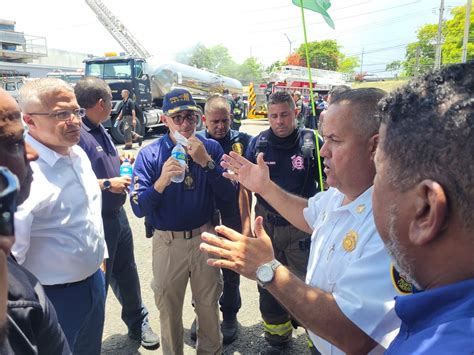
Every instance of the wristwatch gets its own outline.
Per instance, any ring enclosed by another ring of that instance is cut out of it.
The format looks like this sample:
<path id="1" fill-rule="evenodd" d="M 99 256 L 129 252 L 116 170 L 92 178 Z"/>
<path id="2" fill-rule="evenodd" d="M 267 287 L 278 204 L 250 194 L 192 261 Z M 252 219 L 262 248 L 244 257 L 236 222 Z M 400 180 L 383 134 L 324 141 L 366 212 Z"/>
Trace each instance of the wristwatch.
<path id="1" fill-rule="evenodd" d="M 216 166 L 215 162 L 211 159 L 211 160 L 207 162 L 207 164 L 203 167 L 205 168 L 203 168 L 205 172 L 213 171 L 216 167 Z"/>
<path id="2" fill-rule="evenodd" d="M 274 279 L 275 271 L 278 267 L 282 265 L 278 260 L 274 259 L 273 260 L 267 263 L 260 265 L 257 270 L 256 275 L 258 285 L 263 288 Z"/>
<path id="3" fill-rule="evenodd" d="M 106 179 L 103 182 L 103 186 L 102 190 L 105 191 L 109 190 L 111 188 L 111 184 L 110 180 Z"/>

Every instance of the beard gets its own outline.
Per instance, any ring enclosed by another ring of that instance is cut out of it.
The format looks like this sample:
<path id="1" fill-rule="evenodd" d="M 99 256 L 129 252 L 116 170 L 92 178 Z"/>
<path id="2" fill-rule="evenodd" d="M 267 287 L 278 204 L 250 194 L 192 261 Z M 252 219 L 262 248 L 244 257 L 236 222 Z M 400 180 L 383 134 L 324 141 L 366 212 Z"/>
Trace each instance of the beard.
<path id="1" fill-rule="evenodd" d="M 419 290 L 422 289 L 416 279 L 414 275 L 413 267 L 410 259 L 407 255 L 406 250 L 400 243 L 395 229 L 395 225 L 397 221 L 396 213 L 396 208 L 393 204 L 389 209 L 389 225 L 388 238 L 386 242 L 385 241 L 385 246 L 392 260 L 397 271 L 406 278 L 407 281 L 409 282 Z"/>

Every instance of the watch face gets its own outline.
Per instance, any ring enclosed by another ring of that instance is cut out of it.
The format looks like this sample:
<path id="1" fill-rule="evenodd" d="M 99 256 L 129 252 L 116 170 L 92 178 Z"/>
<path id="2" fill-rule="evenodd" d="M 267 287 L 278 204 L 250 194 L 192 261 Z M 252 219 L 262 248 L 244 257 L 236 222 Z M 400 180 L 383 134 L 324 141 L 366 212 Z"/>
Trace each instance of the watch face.
<path id="1" fill-rule="evenodd" d="M 106 190 L 110 189 L 111 185 L 111 182 L 109 180 L 105 180 L 103 183 L 103 187 L 105 191 Z"/>
<path id="2" fill-rule="evenodd" d="M 270 265 L 265 264 L 261 266 L 260 266 L 257 271 L 257 278 L 258 278 L 260 282 L 265 283 L 272 281 L 274 274 L 274 272 Z"/>
<path id="3" fill-rule="evenodd" d="M 212 160 L 207 163 L 207 168 L 211 170 L 215 169 L 216 166 L 214 161 Z"/>

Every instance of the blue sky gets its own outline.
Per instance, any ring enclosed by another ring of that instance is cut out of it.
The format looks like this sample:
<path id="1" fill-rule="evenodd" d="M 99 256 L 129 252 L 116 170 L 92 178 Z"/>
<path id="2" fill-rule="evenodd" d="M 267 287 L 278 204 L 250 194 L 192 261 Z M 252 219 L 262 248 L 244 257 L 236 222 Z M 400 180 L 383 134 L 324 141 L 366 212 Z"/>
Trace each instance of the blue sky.
<path id="1" fill-rule="evenodd" d="M 175 1 L 137 0 L 133 2 L 122 0 L 103 0 L 104 4 L 119 18 L 150 52 L 162 60 L 173 59 L 176 53 L 200 42 L 207 46 L 221 44 L 227 47 L 235 61 L 240 63 L 252 54 L 262 63 L 268 65 L 287 56 L 291 46 L 294 50 L 304 41 L 300 9 L 291 4 L 291 0 L 240 1 L 190 0 Z M 361 56 L 364 49 L 364 71 L 376 73 L 382 71 L 387 63 L 404 57 L 406 44 L 415 40 L 415 32 L 421 25 L 438 22 L 439 0 L 333 0 L 330 12 L 337 29 L 333 30 L 324 23 L 320 15 L 305 10 L 308 40 L 336 39 L 345 54 Z M 17 29 L 31 35 L 46 36 L 48 47 L 101 55 L 110 51 L 122 51 L 119 46 L 98 21 L 84 0 L 49 0 L 35 1 L 17 0 L 8 2 L 8 6 L 2 9 L 1 18 L 17 21 Z M 464 0 L 445 0 L 445 18 L 452 7 L 466 4 Z"/>

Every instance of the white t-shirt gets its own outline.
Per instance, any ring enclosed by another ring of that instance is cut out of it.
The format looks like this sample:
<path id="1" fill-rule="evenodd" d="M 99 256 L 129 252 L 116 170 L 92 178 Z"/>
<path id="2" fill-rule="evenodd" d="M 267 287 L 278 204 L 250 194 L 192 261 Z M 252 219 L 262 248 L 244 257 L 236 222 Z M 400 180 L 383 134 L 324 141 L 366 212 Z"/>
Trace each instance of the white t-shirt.
<path id="1" fill-rule="evenodd" d="M 350 204 L 341 207 L 344 196 L 338 189 L 332 188 L 309 199 L 308 207 L 304 209 L 304 216 L 309 226 L 313 228 L 311 248 L 306 277 L 306 283 L 333 295 L 339 308 L 349 319 L 379 344 L 370 354 L 382 353 L 398 332 L 400 321 L 394 310 L 394 297 L 398 295 L 391 278 L 391 261 L 376 230 L 372 210 L 372 186 Z M 310 337 L 318 350 L 323 354 L 343 354 L 342 351 L 314 333 L 309 332 Z"/>

